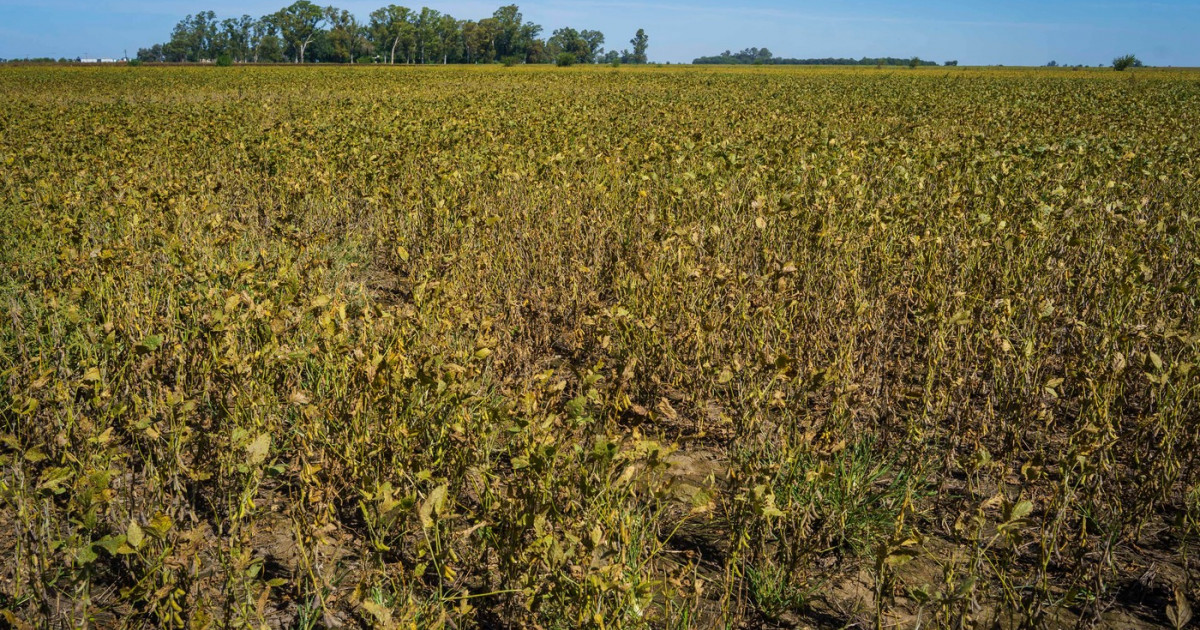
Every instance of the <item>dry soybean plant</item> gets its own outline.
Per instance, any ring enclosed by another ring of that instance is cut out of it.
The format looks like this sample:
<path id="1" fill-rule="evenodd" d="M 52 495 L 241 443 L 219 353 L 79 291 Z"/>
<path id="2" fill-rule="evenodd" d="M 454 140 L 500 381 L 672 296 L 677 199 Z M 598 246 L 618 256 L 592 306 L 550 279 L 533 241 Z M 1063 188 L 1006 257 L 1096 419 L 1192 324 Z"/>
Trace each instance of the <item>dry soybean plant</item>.
<path id="1" fill-rule="evenodd" d="M 314 628 L 1187 627 L 1200 593 L 1200 369 L 1200 186 L 1200 74 L 1146 69 L 1134 81 L 1101 71 L 743 68 L 238 68 L 60 68 L 2 67 L 0 75 L 0 618 L 11 627 Z"/>

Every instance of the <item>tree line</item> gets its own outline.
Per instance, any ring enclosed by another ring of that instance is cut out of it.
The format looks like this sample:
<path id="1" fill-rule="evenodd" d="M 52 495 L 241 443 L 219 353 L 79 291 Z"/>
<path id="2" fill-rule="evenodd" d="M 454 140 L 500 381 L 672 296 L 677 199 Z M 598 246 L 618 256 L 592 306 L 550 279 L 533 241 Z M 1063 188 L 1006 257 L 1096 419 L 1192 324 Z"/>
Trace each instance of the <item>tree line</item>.
<path id="1" fill-rule="evenodd" d="M 176 25 L 167 42 L 140 49 L 136 58 L 146 62 L 296 62 L 441 64 L 456 63 L 546 63 L 550 61 L 588 63 L 647 63 L 648 38 L 641 28 L 630 41 L 632 49 L 604 50 L 605 37 L 601 31 L 566 27 L 554 30 L 548 38 L 542 38 L 542 26 L 525 20 L 517 5 L 500 6 L 489 18 L 463 21 L 425 6 L 418 10 L 392 4 L 373 11 L 365 23 L 349 11 L 332 6 L 321 7 L 308 0 L 298 0 L 291 5 L 264 16 L 219 19 L 212 10 L 187 16 Z"/>
<path id="2" fill-rule="evenodd" d="M 727 50 L 719 55 L 695 58 L 692 64 L 724 64 L 795 65 L 871 65 L 912 66 L 916 65 L 937 66 L 937 62 L 922 60 L 915 58 L 900 58 L 888 57 L 876 58 L 864 57 L 860 59 L 844 58 L 817 58 L 805 59 L 783 58 L 775 56 L 766 48 L 757 48 L 751 47 L 736 53 Z M 957 61 L 945 63 L 947 65 L 957 65 Z"/>

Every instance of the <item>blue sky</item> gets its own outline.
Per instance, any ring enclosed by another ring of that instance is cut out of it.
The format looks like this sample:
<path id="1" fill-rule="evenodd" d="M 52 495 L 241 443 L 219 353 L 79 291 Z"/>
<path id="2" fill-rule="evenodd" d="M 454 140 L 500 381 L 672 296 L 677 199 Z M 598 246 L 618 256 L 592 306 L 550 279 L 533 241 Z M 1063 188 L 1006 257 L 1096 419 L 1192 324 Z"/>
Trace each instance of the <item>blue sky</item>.
<path id="1" fill-rule="evenodd" d="M 653 61 L 686 62 L 697 56 L 756 46 L 786 57 L 918 56 L 939 61 L 955 58 L 964 64 L 1040 65 L 1054 59 L 1061 64 L 1097 65 L 1130 51 L 1150 65 L 1200 66 L 1200 0 L 1165 0 L 1153 2 L 1085 2 L 1073 0 L 1017 0 L 998 2 L 927 0 L 903 3 L 880 0 L 842 0 L 806 1 L 752 0 L 736 3 L 707 0 L 586 0 L 575 2 L 532 0 L 519 3 L 526 18 L 544 26 L 547 34 L 559 26 L 598 29 L 606 34 L 608 48 L 625 48 L 636 28 L 645 28 L 650 37 L 649 55 Z M 211 9 L 221 18 L 273 12 L 291 0 L 0 0 L 0 58 L 35 56 L 70 57 L 116 57 L 167 38 L 173 25 L 186 14 Z M 502 2 L 430 1 L 428 6 L 456 17 L 476 19 L 488 16 Z M 420 6 L 394 0 L 344 0 L 332 3 L 363 17 L 388 2 Z"/>

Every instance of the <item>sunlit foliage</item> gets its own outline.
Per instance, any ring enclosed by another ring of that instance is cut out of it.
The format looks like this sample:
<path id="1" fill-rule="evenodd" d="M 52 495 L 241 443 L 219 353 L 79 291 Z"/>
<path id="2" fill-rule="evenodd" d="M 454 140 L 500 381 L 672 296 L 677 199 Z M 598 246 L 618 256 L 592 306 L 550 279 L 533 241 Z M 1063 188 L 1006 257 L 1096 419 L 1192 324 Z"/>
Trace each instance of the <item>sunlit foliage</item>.
<path id="1" fill-rule="evenodd" d="M 1191 72 L 627 68 L 0 68 L 0 568 L 0 617 L 13 626 L 184 627 L 711 627 L 778 624 L 964 627 L 1179 623 L 1200 594 L 1195 558 L 1200 525 L 1197 280 L 1200 273 L 1200 83 Z"/>

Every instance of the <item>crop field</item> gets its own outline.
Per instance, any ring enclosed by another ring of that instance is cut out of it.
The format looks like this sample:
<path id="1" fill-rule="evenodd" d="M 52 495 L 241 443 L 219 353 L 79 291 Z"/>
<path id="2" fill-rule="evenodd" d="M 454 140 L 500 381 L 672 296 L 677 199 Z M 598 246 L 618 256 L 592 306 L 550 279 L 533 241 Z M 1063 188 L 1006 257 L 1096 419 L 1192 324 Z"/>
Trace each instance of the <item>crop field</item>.
<path id="1" fill-rule="evenodd" d="M 841 628 L 1189 627 L 1200 587 L 1200 72 L 933 68 L 72 67 L 0 67 L 0 627 L 179 628 Z"/>

